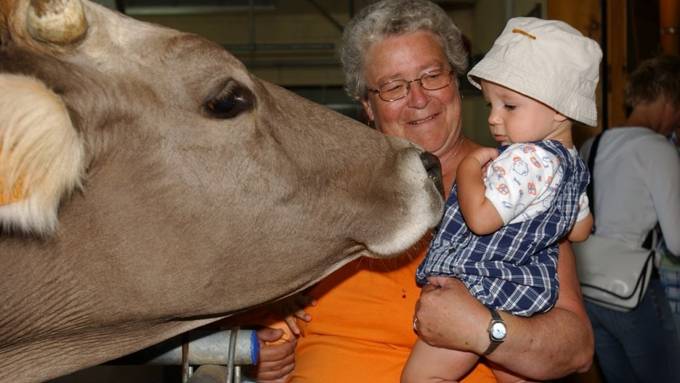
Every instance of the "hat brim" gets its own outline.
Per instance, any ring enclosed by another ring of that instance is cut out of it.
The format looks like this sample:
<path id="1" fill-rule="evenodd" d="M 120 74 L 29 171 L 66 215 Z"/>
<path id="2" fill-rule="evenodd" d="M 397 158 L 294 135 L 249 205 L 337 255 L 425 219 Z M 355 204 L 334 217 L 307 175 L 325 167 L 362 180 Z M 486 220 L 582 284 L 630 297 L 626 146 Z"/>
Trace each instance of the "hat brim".
<path id="1" fill-rule="evenodd" d="M 533 76 L 521 68 L 499 61 L 487 56 L 478 63 L 468 72 L 467 77 L 471 84 L 481 90 L 481 79 L 501 85 L 543 103 L 569 118 L 575 120 L 592 127 L 597 126 L 597 108 L 592 98 L 584 97 L 576 90 L 570 90 L 563 88 L 558 92 L 551 92 Z"/>

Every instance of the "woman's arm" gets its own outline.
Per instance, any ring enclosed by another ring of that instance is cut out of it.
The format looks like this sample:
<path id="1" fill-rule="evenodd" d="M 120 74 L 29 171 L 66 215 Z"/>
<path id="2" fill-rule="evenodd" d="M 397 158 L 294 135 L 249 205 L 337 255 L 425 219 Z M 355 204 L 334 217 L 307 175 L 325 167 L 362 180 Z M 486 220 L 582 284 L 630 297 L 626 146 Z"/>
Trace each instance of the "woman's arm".
<path id="1" fill-rule="evenodd" d="M 508 334 L 505 341 L 495 349 L 488 359 L 516 373 L 532 379 L 543 380 L 558 378 L 574 372 L 586 372 L 592 363 L 594 344 L 592 329 L 584 307 L 577 278 L 573 254 L 570 245 L 564 241 L 560 247 L 558 270 L 560 281 L 560 293 L 556 306 L 548 312 L 527 318 L 519 317 L 504 313 L 500 314 L 507 324 Z M 438 288 L 430 287 L 424 289 L 416 310 L 419 334 L 422 339 L 435 346 L 474 352 L 481 355 L 487 348 L 489 343 L 487 328 L 490 320 L 489 311 L 479 302 L 470 295 L 462 283 L 452 278 L 446 278 L 451 281 Z"/>
<path id="2" fill-rule="evenodd" d="M 676 256 L 680 256 L 680 235 L 677 230 L 680 225 L 680 160 L 676 148 L 664 141 L 656 144 L 655 148 L 644 152 L 643 163 L 644 168 L 643 175 L 649 189 L 662 233 L 668 250 Z"/>

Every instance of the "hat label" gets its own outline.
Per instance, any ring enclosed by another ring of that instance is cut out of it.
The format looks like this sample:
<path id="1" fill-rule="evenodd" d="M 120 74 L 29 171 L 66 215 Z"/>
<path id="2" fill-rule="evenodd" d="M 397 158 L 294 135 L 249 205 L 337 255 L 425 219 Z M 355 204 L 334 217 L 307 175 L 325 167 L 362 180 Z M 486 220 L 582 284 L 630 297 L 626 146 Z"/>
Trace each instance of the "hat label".
<path id="1" fill-rule="evenodd" d="M 536 38 L 535 36 L 523 30 L 518 28 L 514 28 L 513 30 L 512 28 L 512 33 L 516 33 L 521 34 L 535 40 Z"/>

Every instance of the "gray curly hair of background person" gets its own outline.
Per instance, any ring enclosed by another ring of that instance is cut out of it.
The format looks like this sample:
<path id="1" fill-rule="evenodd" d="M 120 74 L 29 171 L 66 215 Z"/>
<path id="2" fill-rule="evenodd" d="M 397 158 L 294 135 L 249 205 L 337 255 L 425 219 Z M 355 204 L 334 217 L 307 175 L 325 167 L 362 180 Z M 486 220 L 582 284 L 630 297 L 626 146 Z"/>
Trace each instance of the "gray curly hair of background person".
<path id="1" fill-rule="evenodd" d="M 439 38 L 448 61 L 456 74 L 463 74 L 467 68 L 468 62 L 467 51 L 464 45 L 461 32 L 441 7 L 427 0 L 387 0 L 374 3 L 362 9 L 345 27 L 339 52 L 345 77 L 345 88 L 350 97 L 359 100 L 366 97 L 366 86 L 363 73 L 364 55 L 370 45 L 380 41 L 387 37 L 423 30 L 430 31 Z"/>
<path id="2" fill-rule="evenodd" d="M 638 104 L 652 102 L 663 96 L 676 105 L 680 106 L 680 56 L 661 55 L 644 61 L 633 71 L 625 88 L 625 105 L 629 110 Z"/>

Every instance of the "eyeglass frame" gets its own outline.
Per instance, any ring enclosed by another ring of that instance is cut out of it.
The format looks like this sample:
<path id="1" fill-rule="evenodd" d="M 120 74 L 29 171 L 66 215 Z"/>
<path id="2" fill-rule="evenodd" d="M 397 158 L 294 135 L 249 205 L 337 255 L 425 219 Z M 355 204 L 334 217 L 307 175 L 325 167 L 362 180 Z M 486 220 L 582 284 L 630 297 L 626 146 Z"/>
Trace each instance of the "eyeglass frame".
<path id="1" fill-rule="evenodd" d="M 400 100 L 408 96 L 411 87 L 411 83 L 418 82 L 421 88 L 425 90 L 433 91 L 442 89 L 450 85 L 455 81 L 454 76 L 454 69 L 449 69 L 447 74 L 450 80 L 447 84 L 442 86 L 438 88 L 430 89 L 424 87 L 422 81 L 425 77 L 432 74 L 431 72 L 422 74 L 419 78 L 411 79 L 413 80 L 398 79 L 392 80 L 380 86 L 382 87 L 391 83 L 396 82 L 405 82 L 406 86 L 406 93 L 402 96 L 397 98 L 391 99 L 384 99 L 379 89 L 369 88 L 367 86 L 366 90 L 373 93 L 378 95 L 381 100 L 387 102 L 392 102 Z"/>

